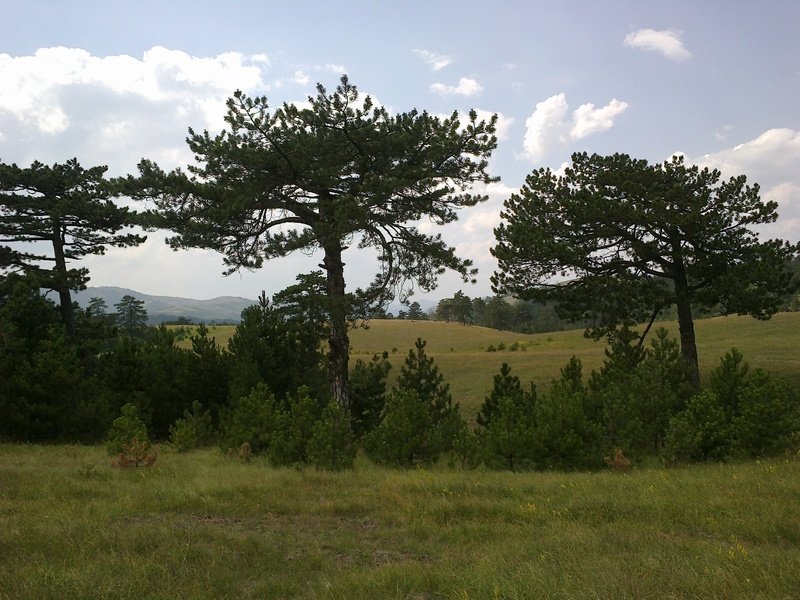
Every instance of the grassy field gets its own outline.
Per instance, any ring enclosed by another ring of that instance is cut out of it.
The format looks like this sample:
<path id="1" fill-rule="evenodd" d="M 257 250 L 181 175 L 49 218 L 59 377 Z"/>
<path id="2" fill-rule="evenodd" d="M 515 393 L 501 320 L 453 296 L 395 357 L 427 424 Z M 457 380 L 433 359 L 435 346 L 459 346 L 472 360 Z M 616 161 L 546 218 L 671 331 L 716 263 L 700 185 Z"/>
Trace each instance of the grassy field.
<path id="1" fill-rule="evenodd" d="M 525 382 L 530 381 L 546 387 L 573 354 L 583 361 L 585 374 L 599 367 L 604 357 L 605 341 L 597 342 L 584 338 L 582 330 L 527 335 L 451 323 L 420 321 L 376 320 L 369 323 L 369 328 L 350 331 L 352 359 L 369 360 L 372 354 L 389 350 L 394 374 L 398 372 L 408 351 L 418 336 L 426 340 L 426 349 L 435 359 L 451 388 L 455 400 L 460 402 L 465 415 L 470 416 L 476 413 L 492 386 L 492 378 L 503 362 L 508 362 L 514 372 Z M 733 346 L 737 347 L 753 367 L 760 366 L 800 384 L 800 313 L 780 313 L 767 321 L 760 321 L 747 317 L 722 317 L 698 320 L 696 326 L 701 372 L 706 374 L 717 365 L 721 356 Z M 225 346 L 234 330 L 232 326 L 210 327 L 210 335 Z M 516 342 L 522 349 L 516 351 L 486 352 L 487 348 L 504 344 L 509 349 Z M 666 328 L 677 338 L 677 325 L 672 322 L 656 324 Z"/>
<path id="2" fill-rule="evenodd" d="M 353 471 L 327 474 L 310 469 L 273 469 L 260 459 L 246 465 L 213 449 L 179 455 L 165 446 L 152 468 L 117 470 L 100 447 L 0 445 L 0 599 L 182 598 L 475 599 L 622 599 L 671 598 L 800 599 L 800 455 L 738 464 L 580 474 L 462 471 L 441 465 L 427 470 L 396 471 L 375 467 L 360 456 Z M 600 365 L 604 345 L 584 339 L 579 331 L 529 336 L 443 323 L 374 321 L 369 329 L 352 331 L 353 357 L 366 359 L 374 352 L 391 351 L 396 372 L 416 337 L 423 336 L 465 410 L 476 410 L 502 360 L 509 362 L 521 377 L 545 384 L 574 353 L 590 368 Z M 725 350 L 737 345 L 751 363 L 798 380 L 800 313 L 779 315 L 767 323 L 742 318 L 710 319 L 696 323 L 702 367 L 706 374 Z M 487 346 L 518 343 L 524 350 L 487 353 Z M 211 333 L 224 343 L 233 329 L 216 327 Z"/>
<path id="3" fill-rule="evenodd" d="M 99 447 L 0 445 L 0 599 L 226 598 L 395 598 L 508 599 L 561 598 L 622 599 L 669 598 L 786 599 L 800 597 L 800 461 L 797 457 L 743 464 L 697 466 L 685 469 L 585 474 L 519 474 L 439 469 L 402 471 L 382 470 L 360 461 L 353 472 L 333 474 L 310 470 L 274 469 L 261 462 L 242 464 L 213 449 L 183 455 L 164 450 L 153 468 L 118 471 Z"/>

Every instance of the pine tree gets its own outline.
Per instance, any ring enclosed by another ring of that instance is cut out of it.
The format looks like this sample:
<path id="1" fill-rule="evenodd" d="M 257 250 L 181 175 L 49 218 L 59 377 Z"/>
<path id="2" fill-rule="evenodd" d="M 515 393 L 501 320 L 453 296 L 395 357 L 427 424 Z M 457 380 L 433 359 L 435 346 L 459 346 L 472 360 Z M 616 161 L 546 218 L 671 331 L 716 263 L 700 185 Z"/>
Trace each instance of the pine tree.
<path id="1" fill-rule="evenodd" d="M 145 302 L 127 294 L 121 298 L 120 302 L 115 304 L 117 322 L 123 332 L 132 337 L 142 336 L 147 326 L 147 311 L 144 307 Z"/>
<path id="2" fill-rule="evenodd" d="M 655 320 L 662 310 L 676 306 L 681 349 L 694 391 L 700 388 L 693 310 L 714 308 L 725 314 L 748 314 L 764 320 L 780 309 L 792 287 L 789 266 L 799 247 L 780 240 L 760 241 L 755 228 L 776 219 L 777 203 L 760 199 L 758 185 L 748 185 L 743 175 L 724 181 L 719 171 L 685 165 L 680 156 L 655 166 L 620 153 L 608 157 L 578 152 L 562 176 L 543 168 L 530 174 L 520 192 L 506 200 L 501 225 L 494 231 L 498 242 L 491 252 L 498 260 L 498 269 L 492 278 L 494 291 L 540 302 L 554 302 L 560 317 L 593 323 L 589 333 L 599 337 L 619 327 Z"/>
<path id="3" fill-rule="evenodd" d="M 483 427 L 488 427 L 492 419 L 497 412 L 500 400 L 504 398 L 508 398 L 514 401 L 521 399 L 525 394 L 520 381 L 516 375 L 511 375 L 511 368 L 505 361 L 501 366 L 500 372 L 494 375 L 493 382 L 493 388 L 489 396 L 484 401 L 476 418 L 476 422 Z"/>
<path id="4" fill-rule="evenodd" d="M 438 234 L 426 234 L 415 225 L 423 218 L 440 225 L 456 221 L 457 210 L 487 200 L 487 196 L 472 192 L 473 184 L 497 181 L 487 174 L 488 158 L 496 146 L 496 114 L 488 122 L 480 121 L 473 110 L 462 123 L 455 112 L 445 119 L 417 110 L 393 114 L 361 94 L 345 75 L 332 94 L 320 84 L 306 106 L 286 104 L 272 111 L 265 97 L 251 98 L 238 91 L 228 102 L 227 130 L 217 135 L 190 130 L 187 142 L 197 162 L 188 175 L 180 170 L 165 172 L 150 160 L 140 162 L 140 178 L 129 180 L 131 194 L 156 200 L 161 224 L 177 233 L 170 243 L 175 248 L 203 247 L 221 251 L 231 272 L 241 268 L 260 268 L 265 261 L 303 250 L 321 251 L 328 319 L 328 366 L 332 396 L 348 409 L 349 343 L 347 321 L 354 299 L 345 291 L 344 252 L 357 238 L 359 247 L 376 249 L 381 268 L 361 299 L 374 306 L 386 303 L 403 281 L 413 280 L 424 290 L 431 290 L 444 270 L 453 269 L 469 282 L 476 273 L 469 260 L 460 259 Z"/>
<path id="5" fill-rule="evenodd" d="M 410 350 L 402 367 L 395 386 L 395 391 L 406 391 L 413 392 L 422 404 L 428 407 L 434 425 L 440 423 L 454 410 L 458 410 L 458 405 L 453 405 L 450 389 L 434 360 L 425 351 L 426 342 L 422 338 L 418 338 L 415 343 L 415 348 Z"/>
<path id="6" fill-rule="evenodd" d="M 74 332 L 74 312 L 71 291 L 84 289 L 89 277 L 86 268 L 74 268 L 69 264 L 87 255 L 103 254 L 107 246 L 118 247 L 135 246 L 145 241 L 145 236 L 118 233 L 124 228 L 135 224 L 136 214 L 114 204 L 111 199 L 119 193 L 104 177 L 107 167 L 101 166 L 83 169 L 75 158 L 64 163 L 47 166 L 37 161 L 28 168 L 0 163 L 0 243 L 45 243 L 50 245 L 52 252 L 44 254 L 25 253 L 0 244 L 0 268 L 39 273 L 43 286 L 58 292 L 62 319 L 70 337 Z M 44 268 L 41 263 L 53 263 L 52 268 Z"/>

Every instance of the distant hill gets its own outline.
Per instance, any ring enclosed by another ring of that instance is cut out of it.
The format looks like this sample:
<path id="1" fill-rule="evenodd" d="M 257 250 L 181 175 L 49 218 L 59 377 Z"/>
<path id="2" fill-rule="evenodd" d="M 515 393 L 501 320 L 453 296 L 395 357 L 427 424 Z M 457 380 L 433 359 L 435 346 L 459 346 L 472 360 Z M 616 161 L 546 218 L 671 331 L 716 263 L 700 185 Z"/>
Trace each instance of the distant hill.
<path id="1" fill-rule="evenodd" d="M 224 296 L 206 300 L 200 300 L 178 297 L 149 295 L 126 288 L 103 286 L 98 287 L 90 287 L 73 295 L 74 300 L 78 302 L 82 307 L 86 306 L 91 298 L 98 297 L 105 301 L 109 312 L 114 312 L 114 304 L 119 303 L 123 295 L 129 295 L 145 302 L 144 307 L 147 311 L 150 323 L 156 324 L 184 317 L 194 322 L 217 323 L 239 323 L 243 309 L 256 303 L 258 301 L 240 297 Z"/>

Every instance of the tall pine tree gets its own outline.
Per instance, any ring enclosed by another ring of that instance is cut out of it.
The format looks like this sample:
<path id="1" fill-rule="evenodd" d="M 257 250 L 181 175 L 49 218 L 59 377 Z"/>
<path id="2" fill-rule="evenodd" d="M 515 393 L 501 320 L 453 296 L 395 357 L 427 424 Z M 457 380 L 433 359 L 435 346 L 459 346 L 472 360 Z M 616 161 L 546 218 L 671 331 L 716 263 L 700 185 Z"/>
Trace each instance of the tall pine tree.
<path id="1" fill-rule="evenodd" d="M 0 269 L 37 273 L 42 285 L 58 293 L 62 320 L 69 334 L 74 333 L 74 320 L 71 291 L 84 289 L 89 278 L 87 269 L 73 267 L 71 263 L 87 255 L 103 254 L 108 246 L 121 247 L 138 245 L 147 239 L 140 235 L 119 233 L 123 228 L 133 224 L 135 215 L 126 208 L 115 205 L 112 198 L 117 194 L 104 176 L 108 167 L 100 166 L 84 169 L 74 157 L 63 164 L 45 165 L 37 161 L 27 168 L 0 163 Z M 20 244 L 35 244 L 34 253 L 20 251 Z"/>
<path id="2" fill-rule="evenodd" d="M 286 104 L 272 111 L 265 97 L 251 98 L 238 91 L 228 102 L 227 130 L 215 136 L 190 130 L 187 142 L 199 164 L 190 166 L 188 175 L 180 170 L 166 172 L 150 161 L 141 161 L 139 179 L 129 179 L 132 193 L 155 200 L 163 224 L 177 234 L 169 241 L 174 248 L 202 247 L 221 251 L 231 272 L 241 268 L 260 268 L 264 261 L 300 250 L 321 251 L 330 329 L 328 339 L 328 366 L 332 395 L 344 406 L 348 405 L 348 372 L 349 350 L 347 315 L 352 313 L 353 295 L 346 292 L 344 252 L 352 245 L 376 249 L 380 266 L 373 283 L 361 297 L 373 306 L 386 303 L 399 286 L 410 280 L 430 291 L 446 268 L 456 271 L 468 282 L 476 273 L 469 260 L 459 259 L 439 234 L 429 235 L 415 225 L 423 218 L 441 226 L 456 220 L 458 209 L 485 201 L 487 196 L 473 193 L 472 186 L 497 180 L 487 174 L 487 160 L 496 145 L 494 116 L 486 123 L 472 110 L 463 123 L 455 113 L 446 119 L 416 110 L 392 114 L 367 96 L 363 97 L 345 76 L 332 94 L 319 85 L 316 97 L 309 97 L 307 106 Z"/>

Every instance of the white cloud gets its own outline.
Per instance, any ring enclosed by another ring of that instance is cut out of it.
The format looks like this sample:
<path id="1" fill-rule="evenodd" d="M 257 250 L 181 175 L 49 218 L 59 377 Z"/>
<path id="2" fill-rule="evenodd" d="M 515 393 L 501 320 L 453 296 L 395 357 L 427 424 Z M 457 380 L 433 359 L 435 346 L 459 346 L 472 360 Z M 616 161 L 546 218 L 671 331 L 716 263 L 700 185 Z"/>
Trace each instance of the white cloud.
<path id="1" fill-rule="evenodd" d="M 534 111 L 526 121 L 526 131 L 523 142 L 524 156 L 533 161 L 541 160 L 549 151 L 570 141 L 581 139 L 592 134 L 608 130 L 613 126 L 615 117 L 624 112 L 629 105 L 625 102 L 613 99 L 605 106 L 597 108 L 591 103 L 585 103 L 572 112 L 571 120 L 567 120 L 569 109 L 565 93 L 560 93 L 538 103 Z"/>
<path id="2" fill-rule="evenodd" d="M 764 200 L 776 202 L 780 208 L 792 210 L 793 209 L 800 215 L 800 203 L 797 201 L 800 200 L 800 184 L 792 182 L 784 182 L 770 188 L 762 194 Z"/>
<path id="3" fill-rule="evenodd" d="M 473 96 L 478 94 L 484 89 L 475 79 L 463 77 L 461 77 L 457 86 L 450 86 L 440 83 L 433 83 L 430 88 L 432 92 L 441 95 L 450 95 L 454 94 L 468 96 Z"/>
<path id="4" fill-rule="evenodd" d="M 574 111 L 573 116 L 573 125 L 570 135 L 572 139 L 580 139 L 594 133 L 608 130 L 613 126 L 615 117 L 625 111 L 628 107 L 628 103 L 613 98 L 606 106 L 599 108 L 595 108 L 594 104 L 590 103 L 583 104 Z"/>
<path id="5" fill-rule="evenodd" d="M 498 117 L 496 125 L 496 137 L 500 140 L 507 140 L 509 136 L 508 133 L 511 126 L 514 122 L 514 118 L 506 116 L 501 113 L 496 113 Z M 484 120 L 488 122 L 491 117 L 494 113 L 491 111 L 480 109 L 475 109 L 479 121 Z M 462 114 L 461 119 L 463 123 L 465 119 Z"/>
<path id="6" fill-rule="evenodd" d="M 750 184 L 757 183 L 761 186 L 761 196 L 764 200 L 777 202 L 779 219 L 776 223 L 758 228 L 766 237 L 778 237 L 795 242 L 800 240 L 800 171 L 796 168 L 800 161 L 800 131 L 785 128 L 769 129 L 755 138 L 719 152 L 692 159 L 687 157 L 687 163 L 720 170 L 724 179 L 744 174 Z"/>
<path id="7" fill-rule="evenodd" d="M 0 151 L 3 159 L 23 163 L 35 160 L 62 162 L 72 156 L 78 156 L 83 165 L 110 164 L 110 175 L 132 170 L 142 156 L 162 160 L 167 168 L 192 160 L 184 140 L 188 126 L 215 131 L 224 127 L 225 101 L 237 88 L 249 93 L 261 93 L 267 88 L 261 74 L 270 61 L 263 53 L 252 56 L 231 52 L 209 57 L 192 56 L 184 52 L 157 46 L 146 51 L 140 58 L 125 55 L 97 57 L 82 49 L 59 47 L 38 49 L 33 55 L 21 56 L 0 55 L 0 128 L 5 134 Z"/>
<path id="8" fill-rule="evenodd" d="M 430 67 L 432 71 L 438 71 L 446 67 L 452 63 L 452 58 L 447 55 L 436 53 L 422 49 L 416 49 L 412 51 L 422 58 Z"/>
<path id="9" fill-rule="evenodd" d="M 566 173 L 566 169 L 572 166 L 570 162 L 566 161 L 561 163 L 559 167 L 553 170 L 553 174 L 558 177 L 563 177 Z"/>
<path id="10" fill-rule="evenodd" d="M 118 105 L 131 102 L 170 103 L 176 112 L 204 112 L 207 124 L 221 116 L 220 106 L 224 106 L 224 100 L 237 88 L 248 90 L 262 86 L 261 69 L 266 57 L 260 54 L 254 60 L 239 53 L 231 52 L 212 57 L 193 57 L 186 53 L 157 46 L 145 52 L 142 59 L 124 55 L 97 57 L 82 49 L 58 47 L 38 49 L 33 56 L 14 57 L 0 53 L 0 114 L 7 112 L 24 124 L 33 124 L 39 132 L 52 135 L 65 132 L 72 124 L 75 115 L 68 115 L 69 100 L 78 93 L 90 102 L 93 94 L 97 97 L 113 97 Z M 100 113 L 98 127 L 106 127 L 101 114 L 112 107 L 105 105 L 97 107 Z"/>
<path id="11" fill-rule="evenodd" d="M 772 187 L 789 180 L 800 183 L 800 173 L 796 167 L 800 162 L 800 131 L 784 128 L 774 128 L 766 131 L 754 139 L 716 153 L 706 155 L 693 161 L 701 165 L 719 169 L 727 177 L 743 174 L 747 175 L 749 181 L 759 182 L 763 187 Z"/>
<path id="12" fill-rule="evenodd" d="M 536 104 L 535 110 L 526 121 L 526 131 L 523 142 L 524 153 L 530 160 L 535 161 L 540 159 L 551 145 L 555 143 L 561 143 L 563 139 L 564 119 L 568 110 L 565 93 L 560 93 Z"/>
<path id="13" fill-rule="evenodd" d="M 623 43 L 627 47 L 659 52 L 668 59 L 676 61 L 682 61 L 691 57 L 691 53 L 684 47 L 681 38 L 681 32 L 674 30 L 664 30 L 660 31 L 651 29 L 641 29 L 627 35 Z"/>
<path id="14" fill-rule="evenodd" d="M 337 74 L 344 75 L 347 71 L 346 67 L 342 65 L 336 64 L 332 64 L 328 63 L 321 67 L 321 70 L 326 70 Z"/>
<path id="15" fill-rule="evenodd" d="M 310 77 L 302 72 L 301 70 L 296 70 L 292 79 L 296 83 L 302 85 L 307 85 L 310 81 Z"/>

